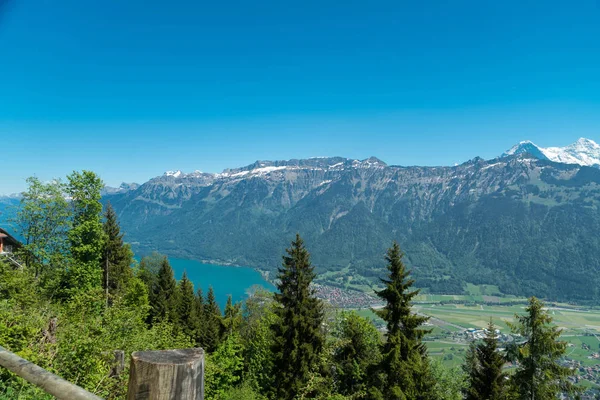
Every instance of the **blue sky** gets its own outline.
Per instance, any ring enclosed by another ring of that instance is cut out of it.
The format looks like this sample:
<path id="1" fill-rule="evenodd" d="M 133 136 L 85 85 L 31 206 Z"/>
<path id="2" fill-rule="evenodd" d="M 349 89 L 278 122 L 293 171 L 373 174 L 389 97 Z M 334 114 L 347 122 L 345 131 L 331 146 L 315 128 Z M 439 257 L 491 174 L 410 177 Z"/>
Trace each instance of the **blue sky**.
<path id="1" fill-rule="evenodd" d="M 4 171 L 0 184 L 0 194 L 23 190 L 25 177 L 35 174 L 44 179 L 63 176 L 75 169 L 93 169 L 111 186 L 124 181 L 142 182 L 169 169 L 215 171 L 248 164 L 258 159 L 282 159 L 332 155 L 362 158 L 374 155 L 393 165 L 449 165 L 478 156 L 491 159 L 520 140 L 529 139 L 543 146 L 570 144 L 581 136 L 600 141 L 600 4 L 596 1 L 433 1 L 429 2 L 377 1 L 255 1 L 233 2 L 132 0 L 4 0 L 0 20 L 0 130 Z"/>

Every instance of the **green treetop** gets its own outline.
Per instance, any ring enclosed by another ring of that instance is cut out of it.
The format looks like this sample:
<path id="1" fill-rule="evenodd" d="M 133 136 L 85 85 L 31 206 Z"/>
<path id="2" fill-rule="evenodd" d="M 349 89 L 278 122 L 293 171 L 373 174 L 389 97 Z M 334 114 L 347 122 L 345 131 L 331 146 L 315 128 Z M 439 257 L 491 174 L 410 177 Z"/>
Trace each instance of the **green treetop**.
<path id="1" fill-rule="evenodd" d="M 520 400 L 535 400 L 556 399 L 560 393 L 576 393 L 576 388 L 566 379 L 575 373 L 572 369 L 559 365 L 559 359 L 565 355 L 567 343 L 558 340 L 562 331 L 552 323 L 552 319 L 541 301 L 531 296 L 525 315 L 516 315 L 517 322 L 510 325 L 512 332 L 522 336 L 525 340 L 520 344 L 516 354 L 518 365 L 517 370 L 512 377 L 512 384 Z"/>
<path id="2" fill-rule="evenodd" d="M 310 376 L 311 371 L 318 362 L 324 343 L 324 335 L 322 327 L 323 319 L 323 306 L 310 285 L 315 277 L 314 268 L 311 264 L 309 255 L 300 236 L 296 234 L 296 239 L 291 243 L 291 247 L 286 250 L 287 256 L 283 256 L 283 266 L 279 270 L 278 292 L 275 296 L 276 305 L 275 312 L 278 318 L 278 322 L 272 325 L 274 333 L 275 379 L 275 394 L 278 399 L 294 399 L 307 382 Z"/>
<path id="3" fill-rule="evenodd" d="M 112 295 L 124 289 L 133 275 L 131 267 L 133 260 L 133 254 L 129 245 L 124 243 L 123 239 L 123 235 L 120 231 L 120 227 L 118 222 L 116 213 L 110 203 L 108 203 L 104 214 L 105 218 L 103 228 L 106 240 L 101 262 L 104 276 L 103 282 L 103 286 L 107 293 Z"/>
<path id="4" fill-rule="evenodd" d="M 150 300 L 151 302 L 153 322 L 167 321 L 175 323 L 179 321 L 179 317 L 177 308 L 178 302 L 178 296 L 177 285 L 172 268 L 169 263 L 165 256 L 162 261 Z"/>
<path id="5" fill-rule="evenodd" d="M 31 177 L 26 180 L 29 188 L 22 195 L 20 206 L 15 219 L 10 222 L 14 222 L 20 235 L 24 240 L 24 259 L 27 266 L 31 267 L 37 277 L 66 255 L 67 232 L 70 225 L 70 212 L 68 203 L 64 195 L 64 184 L 58 179 L 45 184 L 35 177 Z"/>
<path id="6" fill-rule="evenodd" d="M 381 279 L 385 289 L 375 292 L 385 303 L 384 307 L 375 311 L 387 324 L 386 342 L 382 350 L 383 358 L 379 369 L 383 376 L 381 387 L 383 398 L 390 399 L 430 399 L 432 395 L 431 391 L 433 387 L 426 348 L 422 341 L 423 336 L 431 331 L 420 328 L 429 318 L 421 316 L 411 311 L 412 300 L 420 290 L 410 290 L 415 281 L 408 278 L 410 274 L 406 269 L 402 260 L 403 254 L 395 241 L 388 251 L 386 257 L 389 274 L 387 279 Z M 373 397 L 380 397 L 376 392 Z"/>
<path id="7" fill-rule="evenodd" d="M 211 352 L 215 351 L 221 342 L 222 322 L 222 315 L 219 306 L 216 301 L 213 288 L 210 286 L 208 291 L 206 300 L 204 304 L 205 308 L 204 317 L 205 317 L 204 324 L 205 327 L 204 332 L 204 339 L 207 351 Z"/>
<path id="8" fill-rule="evenodd" d="M 223 337 L 228 336 L 239 330 L 242 321 L 241 308 L 241 303 L 233 303 L 231 294 L 229 295 L 224 312 L 223 319 Z"/>
<path id="9" fill-rule="evenodd" d="M 467 386 L 465 389 L 466 400 L 501 400 L 506 398 L 507 391 L 506 384 L 506 375 L 502 370 L 505 360 L 503 356 L 498 350 L 498 339 L 496 333 L 496 329 L 491 319 L 486 332 L 486 336 L 483 341 L 470 349 L 464 369 L 467 373 Z"/>
<path id="10" fill-rule="evenodd" d="M 379 333 L 371 321 L 353 312 L 342 312 L 337 319 L 332 334 L 335 341 L 333 353 L 335 383 L 340 394 L 347 396 L 352 395 L 356 398 L 365 398 L 370 380 L 369 374 L 373 367 L 381 361 L 381 355 L 380 350 L 381 342 Z"/>
<path id="11" fill-rule="evenodd" d="M 101 218 L 102 206 L 100 202 L 103 185 L 102 180 L 94 173 L 90 171 L 74 172 L 68 176 L 67 193 L 71 197 L 72 221 L 72 227 L 68 233 L 72 263 L 67 270 L 62 287 L 67 291 L 88 291 L 92 289 L 101 287 L 102 277 L 102 271 L 100 264 L 105 242 L 105 236 Z"/>
<path id="12" fill-rule="evenodd" d="M 199 328 L 199 322 L 196 307 L 197 306 L 193 283 L 189 280 L 185 271 L 184 272 L 182 278 L 179 282 L 178 289 L 179 293 L 178 298 L 179 299 L 178 306 L 178 313 L 179 319 L 183 332 L 188 336 L 195 339 Z"/>

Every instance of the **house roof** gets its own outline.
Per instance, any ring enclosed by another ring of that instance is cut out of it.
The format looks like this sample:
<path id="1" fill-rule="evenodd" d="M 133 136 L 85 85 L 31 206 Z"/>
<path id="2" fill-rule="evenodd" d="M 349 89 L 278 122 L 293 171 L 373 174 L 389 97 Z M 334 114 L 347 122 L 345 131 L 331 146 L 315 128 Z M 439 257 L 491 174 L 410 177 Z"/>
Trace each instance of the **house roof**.
<path id="1" fill-rule="evenodd" d="M 18 240 L 9 233 L 4 229 L 0 227 L 0 238 L 7 238 L 10 242 L 14 242 L 15 245 L 20 246 L 22 245 L 19 240 Z"/>

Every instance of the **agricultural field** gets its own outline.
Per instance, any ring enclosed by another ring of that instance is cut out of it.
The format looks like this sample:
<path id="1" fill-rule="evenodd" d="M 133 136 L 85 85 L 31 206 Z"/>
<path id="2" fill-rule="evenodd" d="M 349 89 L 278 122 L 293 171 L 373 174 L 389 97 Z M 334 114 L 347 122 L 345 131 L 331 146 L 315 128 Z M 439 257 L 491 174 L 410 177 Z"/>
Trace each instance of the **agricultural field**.
<path id="1" fill-rule="evenodd" d="M 495 305 L 491 306 L 480 303 L 470 302 L 463 304 L 448 304 L 447 301 L 465 301 L 467 296 L 454 296 L 420 295 L 420 303 L 415 304 L 415 310 L 419 313 L 430 317 L 429 328 L 433 330 L 427 337 L 427 344 L 430 356 L 441 359 L 444 364 L 450 367 L 461 365 L 469 342 L 465 335 L 466 331 L 470 329 L 484 329 L 491 318 L 502 334 L 510 334 L 507 322 L 513 322 L 515 314 L 525 314 L 526 300 L 513 298 L 509 300 L 512 305 Z M 568 342 L 567 358 L 578 362 L 584 367 L 592 367 L 600 364 L 600 359 L 592 358 L 592 354 L 600 352 L 600 309 L 594 309 L 562 304 L 549 306 L 549 311 L 556 325 L 563 329 L 561 338 Z M 369 309 L 356 310 L 361 315 L 369 318 L 373 318 L 378 326 L 383 327 L 383 322 Z M 513 304 L 521 300 L 523 304 Z M 473 294 L 472 297 L 484 295 Z"/>

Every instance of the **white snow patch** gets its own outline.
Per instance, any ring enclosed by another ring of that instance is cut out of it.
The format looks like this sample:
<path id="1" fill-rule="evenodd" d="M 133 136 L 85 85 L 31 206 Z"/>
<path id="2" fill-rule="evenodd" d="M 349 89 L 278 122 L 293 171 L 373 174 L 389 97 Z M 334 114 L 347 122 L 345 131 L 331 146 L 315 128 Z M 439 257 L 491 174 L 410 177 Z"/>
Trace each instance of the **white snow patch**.
<path id="1" fill-rule="evenodd" d="M 482 168 L 481 169 L 481 170 L 485 170 L 491 168 L 492 168 L 499 165 L 503 165 L 505 163 L 498 162 L 500 163 L 495 163 L 484 167 Z"/>
<path id="2" fill-rule="evenodd" d="M 287 169 L 287 166 L 270 166 L 266 167 L 258 168 L 252 170 L 251 173 L 254 174 L 262 175 L 264 174 L 268 174 L 272 172 L 280 170 Z"/>

